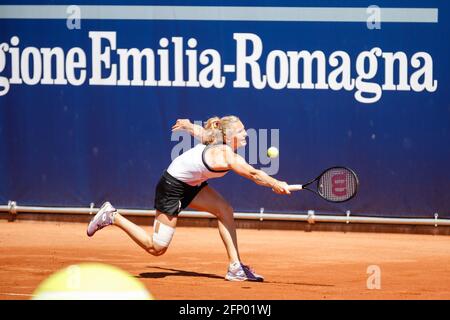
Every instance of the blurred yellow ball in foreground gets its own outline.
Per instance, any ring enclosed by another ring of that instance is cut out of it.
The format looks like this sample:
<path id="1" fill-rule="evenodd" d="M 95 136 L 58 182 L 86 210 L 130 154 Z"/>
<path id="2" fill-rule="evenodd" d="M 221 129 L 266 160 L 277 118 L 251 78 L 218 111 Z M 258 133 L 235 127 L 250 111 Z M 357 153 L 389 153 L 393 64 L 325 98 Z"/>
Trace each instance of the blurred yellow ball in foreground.
<path id="1" fill-rule="evenodd" d="M 152 296 L 141 282 L 126 272 L 116 267 L 99 263 L 82 263 L 77 265 L 72 265 L 56 272 L 50 276 L 40 284 L 33 294 L 35 300 L 153 300 Z"/>
<path id="2" fill-rule="evenodd" d="M 275 147 L 271 147 L 267 150 L 267 154 L 270 158 L 274 158 L 278 157 L 279 153 L 278 149 Z"/>

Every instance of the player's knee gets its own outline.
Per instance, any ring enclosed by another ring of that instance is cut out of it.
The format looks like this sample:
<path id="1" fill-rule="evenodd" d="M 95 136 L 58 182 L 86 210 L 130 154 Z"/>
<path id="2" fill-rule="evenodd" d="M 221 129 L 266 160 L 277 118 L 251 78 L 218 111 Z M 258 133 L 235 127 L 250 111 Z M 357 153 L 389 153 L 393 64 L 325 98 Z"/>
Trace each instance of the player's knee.
<path id="1" fill-rule="evenodd" d="M 153 243 L 151 238 L 149 237 L 148 237 L 143 244 L 145 246 L 143 246 L 146 251 L 148 251 L 152 249 L 153 249 Z"/>
<path id="2" fill-rule="evenodd" d="M 155 256 L 157 256 L 161 255 L 165 253 L 167 249 L 167 247 L 158 246 L 157 243 L 156 245 L 150 236 L 145 242 L 144 245 L 144 249 L 149 253 Z"/>
<path id="3" fill-rule="evenodd" d="M 152 241 L 152 246 L 151 250 L 146 250 L 150 253 L 156 256 L 162 255 L 166 252 L 169 245 L 173 237 L 175 230 L 173 227 L 166 225 L 155 219 L 154 226 Z"/>
<path id="4" fill-rule="evenodd" d="M 162 255 L 166 252 L 168 248 L 167 247 L 163 247 L 155 246 L 146 250 L 146 251 L 154 256 L 158 256 Z"/>

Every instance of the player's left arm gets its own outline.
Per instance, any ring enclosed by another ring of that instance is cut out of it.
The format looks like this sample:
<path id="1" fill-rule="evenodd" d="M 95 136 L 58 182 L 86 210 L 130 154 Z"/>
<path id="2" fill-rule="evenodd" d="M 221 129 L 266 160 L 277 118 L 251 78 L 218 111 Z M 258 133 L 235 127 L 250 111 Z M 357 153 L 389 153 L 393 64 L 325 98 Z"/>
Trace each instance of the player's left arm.
<path id="1" fill-rule="evenodd" d="M 202 126 L 191 123 L 189 119 L 177 119 L 176 123 L 172 126 L 172 131 L 177 131 L 182 130 L 186 131 L 197 139 L 203 142 L 203 138 L 205 131 L 205 130 Z"/>

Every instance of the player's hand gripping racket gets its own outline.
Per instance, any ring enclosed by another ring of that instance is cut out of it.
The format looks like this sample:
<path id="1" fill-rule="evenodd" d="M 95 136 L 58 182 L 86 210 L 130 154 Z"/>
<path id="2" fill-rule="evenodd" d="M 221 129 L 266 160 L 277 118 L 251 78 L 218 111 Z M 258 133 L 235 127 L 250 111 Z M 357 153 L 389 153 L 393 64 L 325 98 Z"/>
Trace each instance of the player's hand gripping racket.
<path id="1" fill-rule="evenodd" d="M 332 202 L 341 202 L 348 201 L 356 195 L 359 183 L 357 176 L 351 169 L 344 167 L 333 167 L 327 169 L 313 180 L 302 185 L 290 185 L 289 187 L 290 191 L 307 190 L 316 193 L 326 200 Z"/>

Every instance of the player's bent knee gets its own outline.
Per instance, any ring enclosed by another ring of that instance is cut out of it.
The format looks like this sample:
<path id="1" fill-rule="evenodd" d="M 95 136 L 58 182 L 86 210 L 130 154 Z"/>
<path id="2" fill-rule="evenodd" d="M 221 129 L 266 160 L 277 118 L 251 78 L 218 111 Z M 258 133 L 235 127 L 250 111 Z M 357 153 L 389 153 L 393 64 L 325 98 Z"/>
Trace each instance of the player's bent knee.
<path id="1" fill-rule="evenodd" d="M 147 250 L 147 252 L 153 255 L 154 256 L 158 256 L 162 255 L 167 251 L 167 247 L 163 248 L 152 248 Z"/>
<path id="2" fill-rule="evenodd" d="M 153 248 L 156 254 L 159 255 L 164 254 L 167 249 L 173 237 L 175 230 L 173 227 L 166 225 L 155 219 L 154 224 L 153 236 L 152 241 L 153 239 Z"/>
<path id="3" fill-rule="evenodd" d="M 151 237 L 146 238 L 143 244 L 143 248 L 147 251 L 151 250 L 153 247 L 153 242 Z"/>

